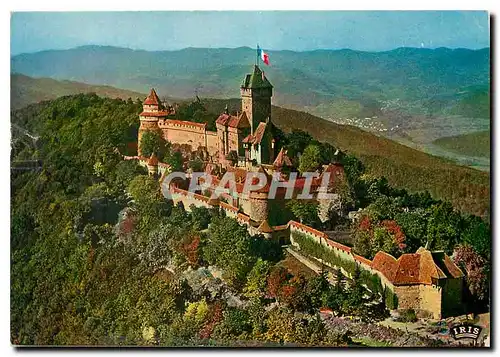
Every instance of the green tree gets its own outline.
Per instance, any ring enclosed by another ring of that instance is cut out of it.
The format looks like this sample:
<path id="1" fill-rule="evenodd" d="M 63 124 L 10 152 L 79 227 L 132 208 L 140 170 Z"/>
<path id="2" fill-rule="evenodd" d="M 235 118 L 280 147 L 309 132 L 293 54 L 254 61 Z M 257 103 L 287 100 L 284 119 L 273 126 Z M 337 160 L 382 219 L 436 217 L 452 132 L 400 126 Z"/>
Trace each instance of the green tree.
<path id="1" fill-rule="evenodd" d="M 139 230 L 148 231 L 155 227 L 163 217 L 169 215 L 171 208 L 171 202 L 166 200 L 162 195 L 158 181 L 149 176 L 141 175 L 133 179 L 130 183 L 127 190 L 134 201 L 134 205 L 139 213 L 141 221 L 139 225 Z"/>
<path id="2" fill-rule="evenodd" d="M 260 258 L 258 258 L 252 269 L 249 273 L 247 277 L 247 281 L 244 290 L 244 295 L 249 298 L 263 298 L 266 292 L 267 278 L 269 273 L 270 267 L 270 263 Z"/>
<path id="3" fill-rule="evenodd" d="M 310 202 L 302 200 L 294 200 L 287 202 L 286 207 L 291 210 L 295 217 L 297 217 L 301 223 L 314 226 L 319 222 L 318 211 L 318 204 L 314 202 Z"/>
<path id="4" fill-rule="evenodd" d="M 241 287 L 245 282 L 246 276 L 253 266 L 257 258 L 252 254 L 251 247 L 250 236 L 246 228 L 233 219 L 226 217 L 213 217 L 209 230 L 208 239 L 203 249 L 203 256 L 210 264 L 214 264 L 224 270 L 224 275 L 230 284 L 236 287 Z"/>
<path id="5" fill-rule="evenodd" d="M 147 131 L 142 134 L 139 148 L 142 155 L 146 157 L 150 157 L 154 153 L 161 160 L 164 156 L 166 152 L 166 145 L 165 141 L 162 136 L 161 132 L 157 131 Z"/>
<path id="6" fill-rule="evenodd" d="M 203 169 L 203 161 L 198 158 L 195 158 L 195 159 L 188 162 L 188 167 L 194 172 L 201 172 Z"/>
<path id="7" fill-rule="evenodd" d="M 444 202 L 445 203 L 436 204 L 429 208 L 429 217 L 427 227 L 427 233 L 426 237 L 429 242 L 431 242 L 431 248 L 435 250 L 444 250 L 447 254 L 451 255 L 453 251 L 454 246 L 459 243 L 461 227 L 461 216 L 455 211 L 450 203 Z"/>
<path id="8" fill-rule="evenodd" d="M 371 259 L 373 258 L 373 253 L 375 250 L 372 244 L 372 238 L 369 231 L 357 230 L 354 234 L 354 249 L 356 253 L 364 257 Z"/>
<path id="9" fill-rule="evenodd" d="M 123 190 L 124 190 L 135 177 L 139 175 L 144 175 L 148 173 L 145 168 L 138 165 L 137 161 L 131 160 L 125 160 L 120 162 L 116 165 L 115 176 L 114 183 L 113 181 L 113 186 L 116 186 Z"/>
<path id="10" fill-rule="evenodd" d="M 309 172 L 314 172 L 320 166 L 321 162 L 321 152 L 319 146 L 315 145 L 308 145 L 305 149 L 299 160 L 299 165 L 298 170 L 299 168 L 300 173 Z"/>
<path id="11" fill-rule="evenodd" d="M 229 308 L 223 312 L 223 318 L 222 322 L 215 327 L 214 331 L 214 335 L 216 338 L 233 340 L 239 338 L 243 334 L 249 334 L 252 330 L 252 324 L 249 313 L 245 310 L 237 308 Z"/>
<path id="12" fill-rule="evenodd" d="M 397 223 L 401 227 L 403 231 L 406 236 L 406 242 L 407 246 L 405 251 L 409 253 L 414 253 L 420 247 L 424 247 L 426 243 L 427 219 L 425 215 L 425 211 L 421 209 L 413 211 L 403 212 L 396 214 L 395 219 Z"/>
<path id="13" fill-rule="evenodd" d="M 322 307 L 323 296 L 327 293 L 330 288 L 330 285 L 327 279 L 327 273 L 323 270 L 320 275 L 314 277 L 308 280 L 306 290 L 309 297 L 312 308 L 317 309 Z"/>
<path id="14" fill-rule="evenodd" d="M 278 308 L 271 311 L 268 317 L 266 322 L 267 326 L 267 331 L 264 337 L 268 340 L 282 343 L 287 342 L 294 342 L 295 338 L 296 320 L 294 316 L 292 311 L 288 308 Z"/>
<path id="15" fill-rule="evenodd" d="M 191 214 L 191 220 L 193 224 L 193 229 L 197 231 L 203 230 L 207 228 L 211 220 L 211 214 L 208 208 L 202 206 L 198 207 L 194 206 L 196 205 L 192 205 L 190 206 Z"/>
<path id="16" fill-rule="evenodd" d="M 312 139 L 312 136 L 308 133 L 304 131 L 295 129 L 290 132 L 290 133 L 286 135 L 286 143 L 285 147 L 288 151 L 289 157 L 294 158 L 299 154 L 303 153 L 306 147 L 308 146 Z"/>
<path id="17" fill-rule="evenodd" d="M 486 223 L 480 218 L 476 216 L 467 216 L 465 224 L 466 228 L 462 234 L 462 241 L 472 246 L 476 252 L 477 252 L 483 257 L 488 260 L 490 260 L 491 254 L 491 230 L 488 224 Z"/>
<path id="18" fill-rule="evenodd" d="M 170 166 L 171 170 L 171 172 L 181 171 L 183 169 L 183 165 L 184 161 L 181 152 L 176 150 L 169 150 L 165 156 L 164 161 Z"/>

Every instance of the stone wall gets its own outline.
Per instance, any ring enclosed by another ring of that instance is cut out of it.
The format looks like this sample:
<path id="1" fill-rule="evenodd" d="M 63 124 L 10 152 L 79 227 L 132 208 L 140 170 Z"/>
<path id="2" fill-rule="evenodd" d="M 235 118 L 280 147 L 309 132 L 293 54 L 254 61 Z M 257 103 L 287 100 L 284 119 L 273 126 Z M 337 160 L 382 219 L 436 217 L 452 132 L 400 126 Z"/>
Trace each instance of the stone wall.
<path id="1" fill-rule="evenodd" d="M 398 299 L 398 309 L 410 309 L 419 310 L 421 305 L 420 290 L 419 285 L 411 285 L 409 286 L 395 286 L 393 291 L 397 295 Z"/>
<path id="2" fill-rule="evenodd" d="M 192 151 L 196 151 L 200 147 L 206 147 L 206 139 L 205 128 L 199 125 L 179 124 L 178 121 L 165 120 L 158 123 L 158 124 L 163 133 L 163 137 L 168 141 L 172 143 L 180 144 L 181 145 L 185 144 L 190 145 Z"/>
<path id="3" fill-rule="evenodd" d="M 419 285 L 420 292 L 419 296 L 420 300 L 420 304 L 419 309 L 425 311 L 430 312 L 435 319 L 440 319 L 442 314 L 441 308 L 442 304 L 442 288 L 432 285 L 424 285 Z"/>
<path id="4" fill-rule="evenodd" d="M 206 131 L 206 140 L 207 150 L 210 155 L 213 156 L 218 152 L 218 142 L 217 133 L 212 131 Z"/>
<path id="5" fill-rule="evenodd" d="M 294 237 L 297 233 L 303 235 L 309 239 L 322 246 L 324 249 L 332 251 L 336 257 L 346 264 L 340 264 L 334 265 L 329 261 L 316 258 L 332 268 L 339 268 L 345 276 L 352 276 L 353 270 L 345 268 L 349 265 L 354 265 L 358 263 L 354 258 L 354 256 L 351 252 L 351 248 L 329 240 L 326 234 L 324 233 L 302 224 L 291 220 L 289 224 L 290 230 L 290 243 L 300 249 L 300 246 Z"/>
<path id="6" fill-rule="evenodd" d="M 186 211 L 191 211 L 190 207 L 192 204 L 197 207 L 202 207 L 211 208 L 215 205 L 209 203 L 210 199 L 207 197 L 197 194 L 189 193 L 188 191 L 173 187 L 170 191 L 172 196 L 172 199 L 175 205 L 182 202 Z"/>

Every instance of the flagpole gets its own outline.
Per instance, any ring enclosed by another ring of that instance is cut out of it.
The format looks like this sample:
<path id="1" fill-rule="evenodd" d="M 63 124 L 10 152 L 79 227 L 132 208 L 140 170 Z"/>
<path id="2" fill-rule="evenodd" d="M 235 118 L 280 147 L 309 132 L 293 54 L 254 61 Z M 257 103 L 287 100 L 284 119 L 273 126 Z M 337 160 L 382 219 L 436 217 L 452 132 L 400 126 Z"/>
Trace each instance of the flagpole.
<path id="1" fill-rule="evenodd" d="M 258 66 L 259 62 L 259 45 L 257 44 L 256 59 L 256 66 Z"/>

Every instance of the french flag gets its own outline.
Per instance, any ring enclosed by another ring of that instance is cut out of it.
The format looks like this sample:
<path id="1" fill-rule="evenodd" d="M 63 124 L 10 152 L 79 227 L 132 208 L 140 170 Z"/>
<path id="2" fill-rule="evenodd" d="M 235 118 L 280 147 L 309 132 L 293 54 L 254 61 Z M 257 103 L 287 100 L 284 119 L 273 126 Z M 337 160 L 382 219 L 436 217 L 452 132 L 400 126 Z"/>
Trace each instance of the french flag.
<path id="1" fill-rule="evenodd" d="M 269 65 L 269 55 L 265 52 L 258 46 L 257 47 L 257 53 L 265 64 L 268 65 Z"/>

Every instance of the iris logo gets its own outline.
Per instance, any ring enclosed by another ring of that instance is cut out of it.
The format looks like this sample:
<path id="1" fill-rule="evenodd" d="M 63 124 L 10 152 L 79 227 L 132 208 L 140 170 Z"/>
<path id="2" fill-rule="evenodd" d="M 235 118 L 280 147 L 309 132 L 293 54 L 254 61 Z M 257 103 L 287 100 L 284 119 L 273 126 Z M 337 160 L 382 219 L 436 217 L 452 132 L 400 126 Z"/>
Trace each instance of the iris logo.
<path id="1" fill-rule="evenodd" d="M 456 340 L 466 338 L 477 340 L 482 330 L 482 328 L 478 326 L 472 325 L 459 325 L 461 326 L 456 326 L 452 328 L 450 332 L 451 332 L 452 335 Z"/>

